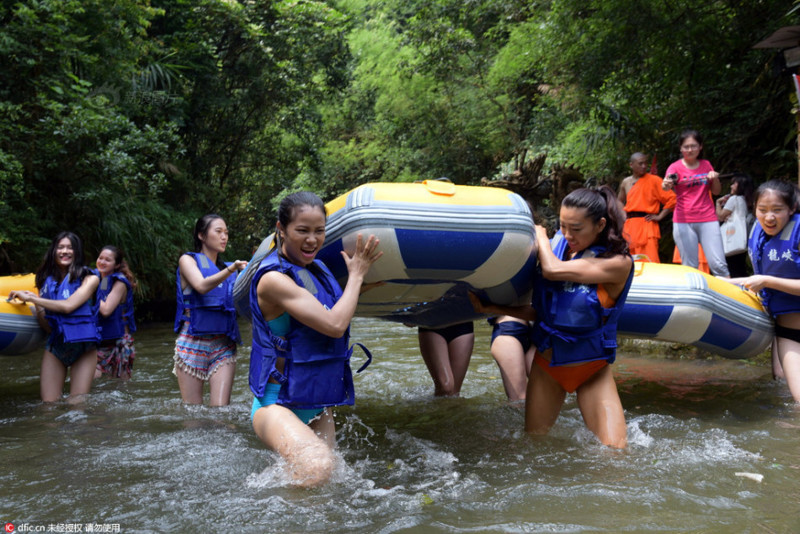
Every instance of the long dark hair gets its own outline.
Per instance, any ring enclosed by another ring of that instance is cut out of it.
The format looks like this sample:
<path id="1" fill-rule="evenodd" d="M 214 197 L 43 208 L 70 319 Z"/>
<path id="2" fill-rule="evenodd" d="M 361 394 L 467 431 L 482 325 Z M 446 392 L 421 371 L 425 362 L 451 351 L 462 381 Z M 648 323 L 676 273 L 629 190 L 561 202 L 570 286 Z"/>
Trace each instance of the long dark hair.
<path id="1" fill-rule="evenodd" d="M 288 228 L 288 226 L 294 219 L 296 209 L 305 206 L 316 207 L 321 209 L 327 221 L 327 211 L 324 204 L 317 194 L 307 191 L 300 191 L 288 195 L 281 201 L 278 211 L 278 219 L 284 231 Z M 275 246 L 280 252 L 281 244 L 279 232 L 276 231 L 275 238 Z"/>
<path id="2" fill-rule="evenodd" d="M 111 252 L 114 258 L 114 272 L 121 272 L 129 282 L 132 288 L 135 289 L 137 285 L 136 279 L 124 257 L 124 253 L 118 248 L 112 245 L 107 245 L 101 248 L 100 253 L 104 250 Z"/>
<path id="3" fill-rule="evenodd" d="M 211 214 L 207 214 L 199 218 L 196 223 L 193 235 L 193 243 L 194 249 L 193 251 L 197 253 L 202 252 L 203 243 L 199 236 L 202 235 L 207 235 L 209 228 L 214 220 L 225 220 L 220 216 L 211 212 Z M 226 268 L 226 264 L 221 259 L 218 254 L 215 265 L 221 270 Z"/>
<path id="4" fill-rule="evenodd" d="M 604 228 L 598 237 L 598 244 L 607 248 L 599 257 L 608 257 L 618 254 L 629 254 L 629 246 L 627 241 L 623 236 L 624 216 L 618 203 L 616 193 L 607 185 L 603 185 L 596 188 L 583 188 L 572 191 L 562 200 L 562 207 L 581 208 L 585 209 L 589 218 L 596 224 L 603 218 L 607 220 Z"/>
<path id="5" fill-rule="evenodd" d="M 48 277 L 53 277 L 56 281 L 61 282 L 64 277 L 62 272 L 57 263 L 56 258 L 58 243 L 65 238 L 69 238 L 73 251 L 73 260 L 67 271 L 66 276 L 73 280 L 81 280 L 89 271 L 85 266 L 83 249 L 81 239 L 75 234 L 68 231 L 61 231 L 53 240 L 48 250 L 45 254 L 42 262 L 35 274 L 35 281 L 36 287 L 40 290 L 44 287 L 44 283 Z"/>
<path id="6" fill-rule="evenodd" d="M 754 187 L 753 182 L 749 175 L 742 173 L 736 173 L 731 180 L 731 184 L 738 184 L 736 195 L 740 195 L 744 197 L 748 211 L 753 211 L 754 195 Z"/>
<path id="7" fill-rule="evenodd" d="M 756 191 L 754 198 L 756 204 L 761 196 L 768 191 L 772 191 L 778 195 L 784 203 L 788 206 L 790 210 L 797 211 L 800 197 L 800 192 L 795 184 L 781 180 L 773 179 L 761 184 Z"/>

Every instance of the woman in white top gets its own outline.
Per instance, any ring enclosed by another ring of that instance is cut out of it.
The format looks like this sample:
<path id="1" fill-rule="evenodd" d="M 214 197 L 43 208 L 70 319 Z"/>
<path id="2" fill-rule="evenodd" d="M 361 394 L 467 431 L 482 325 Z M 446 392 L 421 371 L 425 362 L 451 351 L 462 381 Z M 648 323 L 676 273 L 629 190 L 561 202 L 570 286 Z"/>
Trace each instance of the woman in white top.
<path id="1" fill-rule="evenodd" d="M 745 235 L 745 248 L 740 252 L 726 253 L 726 260 L 731 277 L 744 277 L 749 275 L 747 263 L 746 237 L 749 233 L 753 219 L 751 212 L 754 188 L 752 180 L 747 174 L 736 174 L 732 179 L 730 187 L 730 194 L 720 197 L 716 202 L 716 212 L 720 223 L 733 219 L 744 221 Z"/>

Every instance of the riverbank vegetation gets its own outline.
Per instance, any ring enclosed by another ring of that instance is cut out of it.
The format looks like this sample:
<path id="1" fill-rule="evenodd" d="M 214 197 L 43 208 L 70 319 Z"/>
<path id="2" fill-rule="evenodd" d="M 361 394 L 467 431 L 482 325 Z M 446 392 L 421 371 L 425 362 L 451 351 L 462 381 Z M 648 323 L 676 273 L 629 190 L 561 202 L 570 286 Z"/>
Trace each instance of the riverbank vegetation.
<path id="1" fill-rule="evenodd" d="M 124 248 L 140 281 L 139 302 L 172 299 L 175 264 L 196 217 L 211 211 L 223 215 L 232 233 L 227 259 L 246 258 L 275 223 L 275 206 L 287 192 L 308 187 L 327 199 L 368 181 L 409 181 L 447 176 L 456 183 L 471 184 L 510 173 L 544 152 L 549 164 L 575 167 L 586 177 L 613 184 L 626 175 L 629 153 L 642 150 L 656 156 L 660 172 L 679 155 L 675 147 L 679 130 L 691 125 L 706 134 L 706 155 L 721 172 L 748 171 L 758 180 L 797 176 L 793 85 L 777 51 L 751 48 L 779 27 L 798 23 L 788 1 L 580 0 L 523 1 L 507 0 L 296 0 L 239 2 L 231 0 L 21 0 L 0 4 L 0 274 L 34 271 L 48 242 L 59 230 L 70 229 L 82 236 L 90 256 L 107 242 Z"/>

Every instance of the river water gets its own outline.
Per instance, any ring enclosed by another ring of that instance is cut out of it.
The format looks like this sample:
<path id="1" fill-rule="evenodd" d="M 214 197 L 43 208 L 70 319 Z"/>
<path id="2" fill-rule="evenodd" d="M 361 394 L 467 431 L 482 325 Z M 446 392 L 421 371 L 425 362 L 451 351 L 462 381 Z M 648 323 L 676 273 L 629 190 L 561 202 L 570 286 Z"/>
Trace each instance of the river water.
<path id="1" fill-rule="evenodd" d="M 461 398 L 434 399 L 432 384 L 419 353 L 414 329 L 373 319 L 355 319 L 351 334 L 373 351 L 374 363 L 356 378 L 357 405 L 336 410 L 339 464 L 332 483 L 312 491 L 290 487 L 279 457 L 264 448 L 251 430 L 247 367 L 249 346 L 241 350 L 231 406 L 223 408 L 183 407 L 171 368 L 174 336 L 169 325 L 145 325 L 136 336 L 137 357 L 133 380 L 127 383 L 101 378 L 85 405 L 43 405 L 38 399 L 39 354 L 0 358 L 0 522 L 14 524 L 17 531 L 55 531 L 180 532 L 420 532 L 790 532 L 800 532 L 800 411 L 783 384 L 773 381 L 766 361 L 748 362 L 685 355 L 686 348 L 628 342 L 614 367 L 628 424 L 629 447 L 620 453 L 601 446 L 584 426 L 572 395 L 548 437 L 533 438 L 522 431 L 523 410 L 506 402 L 500 376 L 488 350 L 489 326 L 476 323 L 476 346 Z"/>

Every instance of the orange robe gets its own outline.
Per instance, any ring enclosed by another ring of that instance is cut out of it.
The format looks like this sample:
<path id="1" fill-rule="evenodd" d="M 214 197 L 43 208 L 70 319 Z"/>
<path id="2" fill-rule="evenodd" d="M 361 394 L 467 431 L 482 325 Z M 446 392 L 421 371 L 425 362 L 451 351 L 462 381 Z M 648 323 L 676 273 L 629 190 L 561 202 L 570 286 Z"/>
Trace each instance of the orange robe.
<path id="1" fill-rule="evenodd" d="M 636 180 L 626 195 L 625 213 L 652 214 L 658 214 L 663 208 L 673 208 L 676 204 L 676 194 L 672 191 L 666 191 L 662 189 L 662 178 L 648 173 Z M 659 223 L 655 221 L 648 221 L 642 216 L 627 217 L 623 230 L 623 235 L 629 241 L 631 255 L 642 254 L 647 255 L 651 262 L 660 262 L 658 251 L 658 241 L 661 237 Z"/>

